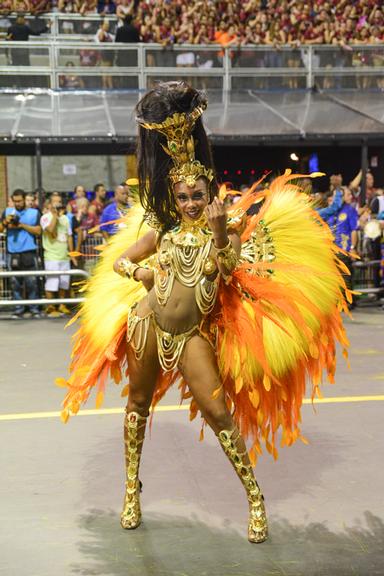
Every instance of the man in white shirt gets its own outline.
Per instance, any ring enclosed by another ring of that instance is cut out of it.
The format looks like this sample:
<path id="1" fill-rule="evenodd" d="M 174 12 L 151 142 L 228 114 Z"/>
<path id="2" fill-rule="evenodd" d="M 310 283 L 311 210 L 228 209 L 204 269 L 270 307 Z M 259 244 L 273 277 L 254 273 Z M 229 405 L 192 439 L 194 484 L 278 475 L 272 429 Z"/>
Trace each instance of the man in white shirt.
<path id="1" fill-rule="evenodd" d="M 68 271 L 72 260 L 75 266 L 77 264 L 76 259 L 69 256 L 69 252 L 73 251 L 73 240 L 72 229 L 68 218 L 65 213 L 65 208 L 61 202 L 56 202 L 56 197 L 54 202 L 48 200 L 46 204 L 47 211 L 42 216 L 40 222 L 43 234 L 44 266 L 46 270 L 53 271 Z M 60 298 L 65 298 L 69 296 L 70 284 L 70 275 L 48 276 L 45 283 L 46 298 L 53 300 L 58 294 Z M 53 304 L 47 307 L 47 316 L 52 317 L 59 317 L 63 314 L 70 314 L 70 310 L 62 303 L 58 308 Z"/>

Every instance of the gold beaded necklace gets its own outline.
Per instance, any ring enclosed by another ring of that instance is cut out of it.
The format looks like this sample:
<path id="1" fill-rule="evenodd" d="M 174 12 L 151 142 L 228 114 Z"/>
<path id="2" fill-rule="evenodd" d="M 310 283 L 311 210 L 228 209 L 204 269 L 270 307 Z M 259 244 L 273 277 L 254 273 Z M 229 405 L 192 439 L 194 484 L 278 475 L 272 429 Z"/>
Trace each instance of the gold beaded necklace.
<path id="1" fill-rule="evenodd" d="M 155 291 L 159 304 L 164 306 L 167 302 L 172 291 L 175 277 L 183 286 L 194 287 L 204 280 L 204 286 L 198 287 L 197 302 L 202 312 L 206 313 L 212 307 L 216 292 L 214 284 L 206 280 L 206 275 L 211 275 L 215 268 L 213 260 L 210 256 L 213 242 L 212 232 L 208 228 L 204 213 L 198 220 L 181 220 L 180 224 L 164 235 L 162 239 L 158 256 L 158 265 L 155 271 Z"/>

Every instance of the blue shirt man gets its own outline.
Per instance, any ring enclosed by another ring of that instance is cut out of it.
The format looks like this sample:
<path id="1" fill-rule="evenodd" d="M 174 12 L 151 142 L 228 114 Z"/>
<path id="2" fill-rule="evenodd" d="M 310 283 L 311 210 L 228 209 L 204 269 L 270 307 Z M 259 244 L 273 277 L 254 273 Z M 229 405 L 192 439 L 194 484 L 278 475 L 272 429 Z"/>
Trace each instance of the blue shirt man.
<path id="1" fill-rule="evenodd" d="M 328 206 L 323 208 L 318 208 L 317 211 L 320 216 L 329 224 L 329 219 L 333 216 L 337 214 L 341 208 L 343 203 L 343 194 L 341 189 L 336 189 L 335 196 L 332 203 Z"/>
<path id="2" fill-rule="evenodd" d="M 353 232 L 358 231 L 358 214 L 356 209 L 350 204 L 344 202 L 338 213 L 330 217 L 327 221 L 334 235 L 336 245 L 348 252 L 357 248 L 352 241 Z"/>
<path id="3" fill-rule="evenodd" d="M 106 224 L 109 222 L 120 220 L 126 215 L 130 207 L 129 200 L 129 187 L 124 185 L 119 185 L 115 188 L 114 195 L 114 200 L 104 208 L 100 220 L 100 228 L 103 235 L 106 240 L 111 236 L 117 233 L 125 224 L 121 222 L 110 224 Z"/>
<path id="4" fill-rule="evenodd" d="M 357 235 L 358 225 L 358 215 L 357 211 L 352 205 L 353 197 L 351 192 L 347 187 L 344 191 L 342 208 L 337 212 L 326 220 L 333 233 L 336 245 L 347 252 L 356 252 Z M 341 252 L 338 256 L 341 261 L 346 265 L 349 270 L 350 274 L 343 273 L 343 277 L 347 287 L 350 291 L 353 287 L 353 275 L 352 260 L 350 256 Z M 352 302 L 347 305 L 351 310 L 356 304 L 354 296 L 352 296 Z"/>
<path id="5" fill-rule="evenodd" d="M 40 217 L 38 209 L 24 207 L 18 210 L 16 207 L 7 207 L 3 213 L 2 221 L 7 225 L 7 252 L 11 254 L 37 250 L 36 235 L 27 229 L 30 227 L 34 227 L 38 226 Z M 11 225 L 14 221 L 18 225 L 16 226 Z"/>
<path id="6" fill-rule="evenodd" d="M 36 237 L 41 234 L 41 228 L 39 224 L 39 211 L 33 208 L 26 208 L 25 201 L 25 194 L 23 190 L 18 189 L 13 192 L 12 197 L 14 207 L 7 207 L 3 213 L 0 227 L 0 231 L 6 230 L 7 246 L 7 261 L 9 270 L 18 270 L 22 271 L 37 270 L 37 246 Z M 34 300 L 38 298 L 38 292 L 37 277 L 33 276 L 27 276 L 24 278 L 14 276 L 11 280 L 12 291 L 14 300 L 23 300 L 24 287 L 27 299 Z M 14 316 L 21 317 L 25 311 L 24 305 L 15 306 L 15 312 Z M 33 316 L 38 316 L 40 315 L 38 306 L 31 304 L 30 309 Z"/>

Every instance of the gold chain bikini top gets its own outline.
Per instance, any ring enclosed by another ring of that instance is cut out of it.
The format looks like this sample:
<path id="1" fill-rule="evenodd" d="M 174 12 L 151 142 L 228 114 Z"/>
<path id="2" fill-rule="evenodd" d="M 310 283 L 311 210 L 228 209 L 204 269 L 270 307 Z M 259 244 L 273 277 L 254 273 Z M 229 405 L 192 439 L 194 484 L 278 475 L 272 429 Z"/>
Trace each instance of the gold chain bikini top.
<path id="1" fill-rule="evenodd" d="M 165 306 L 171 294 L 175 279 L 185 286 L 195 288 L 196 302 L 201 313 L 205 315 L 211 312 L 215 303 L 220 275 L 216 274 L 215 279 L 209 279 L 218 271 L 215 259 L 210 255 L 213 243 L 212 232 L 206 227 L 201 227 L 201 222 L 191 223 L 182 221 L 180 224 L 165 234 L 161 239 L 159 250 L 155 257 L 154 268 L 154 281 L 156 297 L 161 306 Z"/>

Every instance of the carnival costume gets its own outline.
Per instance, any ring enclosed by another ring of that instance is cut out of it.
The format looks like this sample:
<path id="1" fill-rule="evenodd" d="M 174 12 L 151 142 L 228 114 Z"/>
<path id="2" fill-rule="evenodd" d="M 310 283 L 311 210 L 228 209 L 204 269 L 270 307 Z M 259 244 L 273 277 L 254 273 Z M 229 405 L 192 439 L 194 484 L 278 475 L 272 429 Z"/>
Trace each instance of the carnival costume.
<path id="1" fill-rule="evenodd" d="M 88 398 L 93 388 L 97 389 L 96 406 L 101 407 L 106 382 L 110 375 L 117 384 L 131 372 L 126 360 L 127 340 L 139 360 L 143 356 L 150 327 L 155 329 L 160 372 L 152 402 L 152 410 L 171 385 L 178 381 L 182 399 L 192 398 L 178 368 L 187 342 L 197 333 L 209 342 L 215 351 L 221 382 L 213 397 L 223 389 L 236 426 L 232 429 L 219 431 L 218 440 L 245 488 L 250 506 L 248 537 L 251 542 L 262 542 L 267 536 L 267 524 L 263 499 L 246 452 L 242 451 L 242 436 L 251 440 L 249 456 L 254 464 L 264 442 L 268 451 L 277 457 L 276 435 L 281 430 L 281 446 L 290 445 L 298 439 L 305 440 L 300 431 L 300 412 L 307 378 L 312 382 L 312 397 L 320 394 L 319 387 L 324 369 L 330 382 L 334 382 L 335 364 L 335 341 L 340 341 L 345 350 L 348 344 L 339 312 L 348 308 L 343 296 L 351 297 L 342 279 L 343 265 L 338 258 L 331 232 L 314 210 L 308 196 L 301 192 L 297 182 L 300 176 L 286 172 L 260 193 L 252 187 L 228 213 L 227 233 L 234 231 L 241 237 L 241 252 L 239 257 L 231 243 L 220 249 L 216 248 L 205 216 L 193 222 L 175 218 L 175 224 L 167 228 L 151 213 L 145 213 L 137 204 L 126 218 L 127 227 L 114 236 L 103 252 L 87 288 L 86 299 L 78 314 L 82 323 L 74 338 L 73 352 L 62 418 L 66 422 Z M 173 166 L 169 173 L 170 195 L 173 185 L 181 181 L 193 188 L 201 176 L 209 183 L 214 179 L 213 171 L 196 160 L 193 129 L 205 106 L 197 106 L 188 113 L 175 113 L 159 123 L 140 122 L 143 129 L 163 134 L 163 148 L 172 160 Z M 125 434 L 127 474 L 125 502 L 121 520 L 123 528 L 136 528 L 141 520 L 138 472 L 147 416 L 130 411 L 125 418 Z M 118 260 L 124 248 L 134 243 L 152 227 L 157 229 L 157 252 L 140 265 L 154 271 L 154 286 L 148 294 L 140 282 L 134 280 L 139 264 L 122 257 L 119 262 L 119 275 L 113 271 L 113 263 Z M 247 210 L 256 202 L 262 203 L 258 214 L 247 217 Z M 193 397 L 190 402 L 190 419 L 196 418 L 198 407 Z M 185 304 L 180 312 L 175 311 L 174 299 Z M 217 273 L 220 262 L 230 273 Z M 123 396 L 129 393 L 128 384 L 122 391 Z"/>

